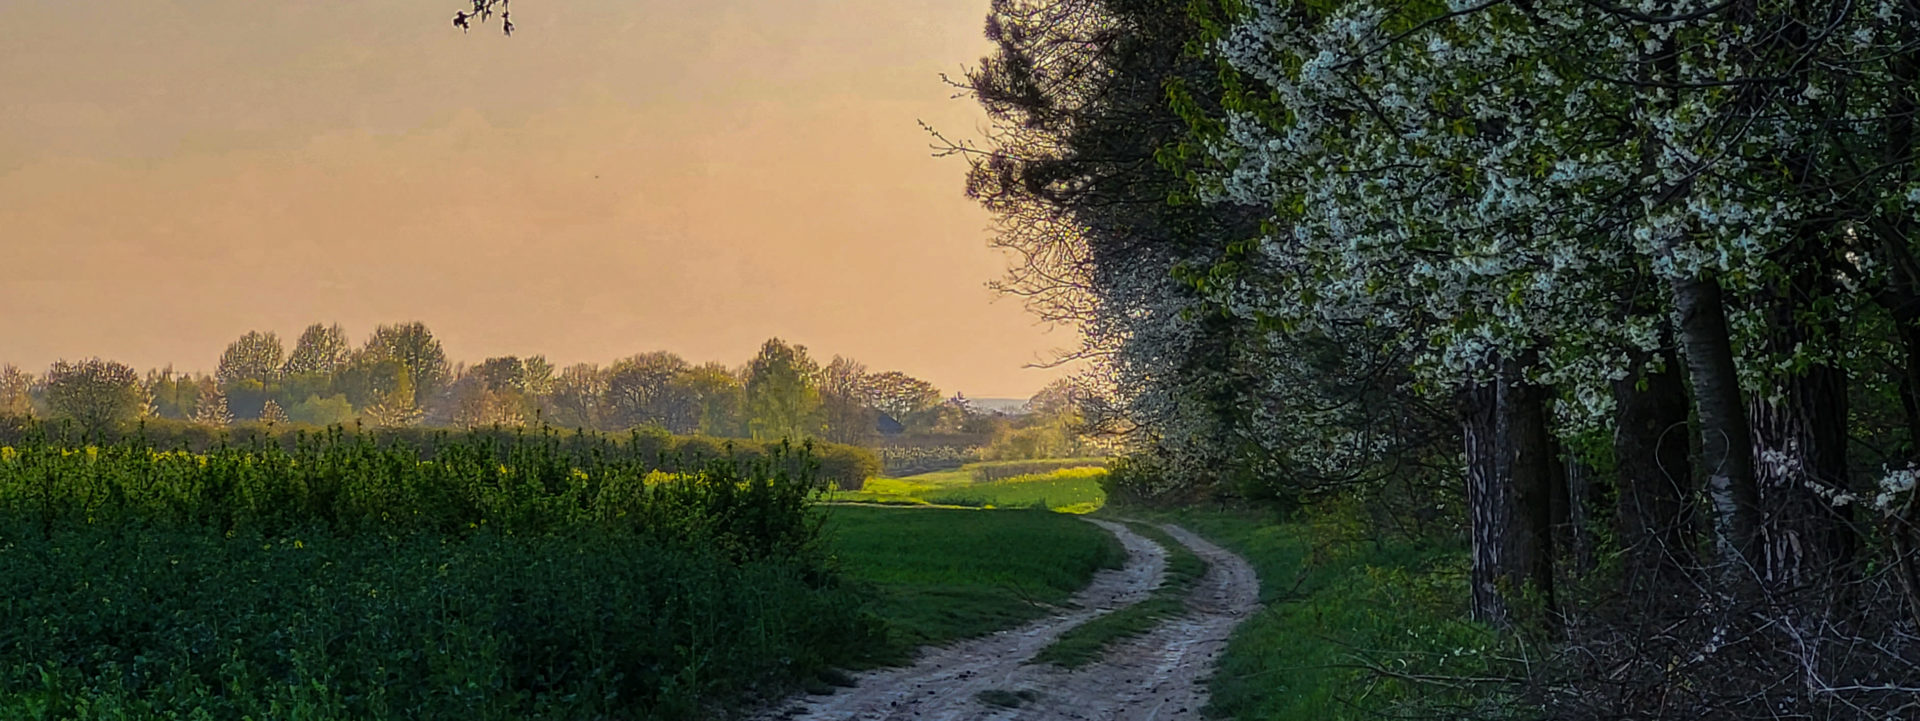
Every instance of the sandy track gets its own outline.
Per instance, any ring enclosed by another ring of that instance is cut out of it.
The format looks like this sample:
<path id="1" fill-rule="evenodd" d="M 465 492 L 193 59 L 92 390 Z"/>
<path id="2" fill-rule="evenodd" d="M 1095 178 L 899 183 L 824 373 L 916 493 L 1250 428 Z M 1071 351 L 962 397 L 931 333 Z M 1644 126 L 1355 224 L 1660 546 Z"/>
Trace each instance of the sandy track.
<path id="1" fill-rule="evenodd" d="M 763 718 L 799 721 L 976 721 L 980 720 L 1065 721 L 1165 721 L 1197 719 L 1206 699 L 1204 683 L 1234 626 L 1257 608 L 1259 583 L 1247 561 L 1174 525 L 1161 527 L 1211 564 L 1189 601 L 1187 615 L 1166 622 L 1147 634 L 1115 645 L 1100 661 L 1073 671 L 1028 662 L 1063 632 L 1100 615 L 1145 599 L 1160 583 L 1165 571 L 1165 550 L 1118 523 L 1089 519 L 1118 537 L 1129 554 L 1123 570 L 1101 572 L 1073 600 L 1077 607 L 1025 626 L 926 652 L 914 666 L 861 673 L 853 687 L 828 696 L 807 696 L 789 702 Z M 1016 709 L 987 705 L 977 697 L 984 691 L 1032 692 L 1031 699 Z"/>

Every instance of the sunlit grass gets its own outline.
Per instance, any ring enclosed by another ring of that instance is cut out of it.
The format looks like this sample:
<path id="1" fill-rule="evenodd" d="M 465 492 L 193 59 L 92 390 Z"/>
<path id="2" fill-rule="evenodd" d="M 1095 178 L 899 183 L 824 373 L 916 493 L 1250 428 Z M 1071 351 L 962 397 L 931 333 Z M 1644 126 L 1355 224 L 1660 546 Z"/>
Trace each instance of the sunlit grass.
<path id="1" fill-rule="evenodd" d="M 1065 513 L 1090 513 L 1104 505 L 1105 495 L 1101 482 L 1107 471 L 1103 468 L 1087 466 L 1027 475 L 986 483 L 975 483 L 974 465 L 963 468 L 898 478 L 872 478 L 861 491 L 837 491 L 828 495 L 831 501 L 899 505 L 932 505 L 983 508 L 1039 507 Z"/>

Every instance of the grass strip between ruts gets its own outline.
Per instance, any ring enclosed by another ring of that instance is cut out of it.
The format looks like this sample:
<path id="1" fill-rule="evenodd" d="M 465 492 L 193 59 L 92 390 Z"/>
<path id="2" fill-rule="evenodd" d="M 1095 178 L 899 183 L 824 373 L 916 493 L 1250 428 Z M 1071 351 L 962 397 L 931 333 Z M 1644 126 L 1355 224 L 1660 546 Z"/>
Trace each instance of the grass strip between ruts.
<path id="1" fill-rule="evenodd" d="M 1108 647 L 1123 640 L 1147 633 L 1163 620 L 1184 613 L 1187 598 L 1207 571 L 1209 564 L 1157 526 L 1144 523 L 1128 522 L 1134 530 L 1167 550 L 1166 576 L 1148 599 L 1104 615 L 1069 630 L 1035 656 L 1035 661 L 1071 669 L 1080 667 L 1099 659 Z"/>

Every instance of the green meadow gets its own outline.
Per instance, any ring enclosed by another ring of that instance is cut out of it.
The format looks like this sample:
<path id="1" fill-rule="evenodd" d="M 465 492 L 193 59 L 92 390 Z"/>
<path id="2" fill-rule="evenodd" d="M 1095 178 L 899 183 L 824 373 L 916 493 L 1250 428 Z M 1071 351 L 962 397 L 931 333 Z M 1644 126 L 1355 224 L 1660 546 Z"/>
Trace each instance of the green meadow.
<path id="1" fill-rule="evenodd" d="M 895 478 L 872 478 L 858 491 L 836 491 L 829 496 L 832 501 L 876 504 L 957 506 L 975 508 L 1042 508 L 1064 513 L 1081 514 L 1095 512 L 1105 504 L 1106 496 L 1102 483 L 1107 473 L 1106 469 L 1095 465 L 1076 466 L 983 482 L 979 481 L 985 464 L 972 464 L 959 469 Z"/>
<path id="2" fill-rule="evenodd" d="M 997 510 L 832 506 L 824 508 L 827 535 L 838 567 L 851 580 L 871 587 L 869 608 L 887 623 L 888 644 L 873 662 L 903 662 L 915 645 L 941 643 L 990 632 L 1046 615 L 1049 605 L 1060 604 L 1089 582 L 1096 570 L 1118 567 L 1126 557 L 1118 542 L 1102 529 L 1068 515 L 1032 510 Z"/>

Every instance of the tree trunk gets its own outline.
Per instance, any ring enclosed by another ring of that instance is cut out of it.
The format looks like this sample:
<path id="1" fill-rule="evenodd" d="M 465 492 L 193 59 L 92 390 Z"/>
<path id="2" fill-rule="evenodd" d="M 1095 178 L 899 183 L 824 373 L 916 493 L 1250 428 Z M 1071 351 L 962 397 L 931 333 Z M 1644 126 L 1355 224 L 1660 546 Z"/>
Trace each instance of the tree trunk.
<path id="1" fill-rule="evenodd" d="M 1514 499 L 1515 525 L 1511 547 L 1513 569 L 1528 581 L 1549 611 L 1555 609 L 1555 496 L 1559 495 L 1559 506 L 1565 508 L 1564 483 L 1558 472 L 1556 445 L 1547 423 L 1544 388 L 1526 382 L 1520 375 L 1521 363 L 1509 361 L 1504 368 L 1498 394 L 1499 408 L 1501 475 L 1510 488 Z"/>
<path id="2" fill-rule="evenodd" d="M 1668 352 L 1663 370 L 1656 372 L 1649 368 L 1654 357 L 1646 354 L 1634 360 L 1632 373 L 1613 384 L 1616 400 L 1614 447 L 1618 487 L 1616 525 L 1625 559 L 1623 582 L 1629 595 L 1641 595 L 1667 588 L 1684 579 L 1695 564 L 1695 513 L 1692 502 L 1693 484 L 1688 422 L 1689 405 L 1677 358 Z"/>
<path id="3" fill-rule="evenodd" d="M 1756 482 L 1762 499 L 1760 579 L 1768 591 L 1785 592 L 1808 586 L 1824 589 L 1832 586 L 1833 575 L 1852 560 L 1855 541 L 1847 511 L 1829 500 L 1846 489 L 1848 392 L 1846 370 L 1821 363 L 1799 372 L 1787 371 L 1772 380 L 1773 395 L 1754 398 L 1751 405 Z M 1808 299 L 1826 295 L 1830 272 L 1824 263 L 1809 261 L 1797 266 L 1797 272 L 1764 293 L 1768 332 L 1761 345 L 1768 356 L 1796 353 L 1803 344 L 1821 337 L 1838 338 L 1832 319 L 1807 319 Z"/>
<path id="4" fill-rule="evenodd" d="M 1756 455 L 1756 474 L 1764 509 L 1761 531 L 1763 553 L 1762 580 L 1770 590 L 1789 590 L 1805 584 L 1825 585 L 1826 575 L 1852 559 L 1853 541 L 1846 518 L 1816 490 L 1845 491 L 1846 472 L 1846 382 L 1844 370 L 1817 365 L 1802 375 L 1785 379 L 1779 386 L 1782 396 L 1779 400 L 1755 399 L 1752 416 Z"/>
<path id="5" fill-rule="evenodd" d="M 1720 286 L 1713 276 L 1672 279 L 1670 288 L 1679 319 L 1680 338 L 1692 382 L 1708 494 L 1714 510 L 1716 536 L 1724 580 L 1739 586 L 1757 571 L 1760 503 L 1753 467 L 1753 445 L 1737 375 Z"/>
<path id="6" fill-rule="evenodd" d="M 1503 587 L 1511 588 L 1512 580 L 1507 573 L 1513 511 L 1511 500 L 1499 476 L 1498 385 L 1493 383 L 1469 383 L 1458 393 L 1457 406 L 1462 425 L 1466 473 L 1466 497 L 1471 539 L 1471 610 L 1473 619 L 1496 626 L 1506 626 L 1511 619 Z"/>
<path id="7" fill-rule="evenodd" d="M 1519 381 L 1519 363 L 1507 362 L 1496 382 L 1468 384 L 1458 397 L 1467 464 L 1467 501 L 1471 526 L 1473 615 L 1477 619 L 1500 627 L 1511 623 L 1515 594 L 1531 587 L 1550 611 L 1554 606 L 1553 488 L 1559 480 L 1553 438 L 1547 426 L 1543 388 Z"/>

